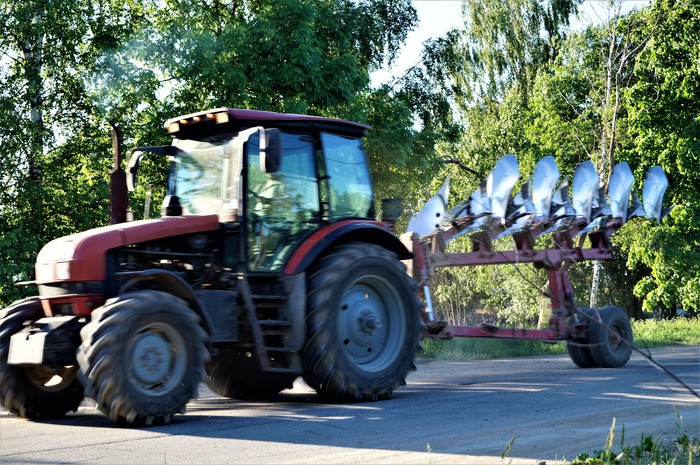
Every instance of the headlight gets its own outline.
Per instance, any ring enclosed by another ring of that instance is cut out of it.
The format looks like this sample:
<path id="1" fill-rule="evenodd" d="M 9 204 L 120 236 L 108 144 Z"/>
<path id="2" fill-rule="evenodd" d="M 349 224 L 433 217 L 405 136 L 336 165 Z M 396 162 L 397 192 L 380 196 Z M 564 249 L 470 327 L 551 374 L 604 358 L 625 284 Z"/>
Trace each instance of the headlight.
<path id="1" fill-rule="evenodd" d="M 55 264 L 54 269 L 55 278 L 58 280 L 70 280 L 70 262 L 59 262 Z"/>

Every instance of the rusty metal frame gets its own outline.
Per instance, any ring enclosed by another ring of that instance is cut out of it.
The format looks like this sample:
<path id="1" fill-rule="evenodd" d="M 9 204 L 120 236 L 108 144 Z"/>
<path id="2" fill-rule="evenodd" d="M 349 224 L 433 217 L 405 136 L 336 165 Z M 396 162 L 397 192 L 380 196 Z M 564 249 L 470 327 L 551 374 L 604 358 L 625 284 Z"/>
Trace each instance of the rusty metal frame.
<path id="1" fill-rule="evenodd" d="M 420 237 L 416 234 L 409 233 L 402 236 L 402 241 L 413 254 L 413 260 L 406 262 L 409 274 L 418 282 L 424 293 L 423 297 L 430 307 L 430 282 L 437 269 L 444 267 L 531 263 L 536 267 L 546 269 L 548 277 L 548 291 L 545 295 L 550 299 L 551 313 L 548 329 L 502 328 L 491 325 L 470 326 L 460 325 L 451 325 L 435 320 L 432 308 L 426 309 L 423 319 L 427 327 L 423 337 L 431 338 L 474 337 L 557 341 L 584 337 L 587 323 L 579 321 L 576 315 L 576 303 L 567 264 L 593 260 L 611 260 L 613 256 L 610 246 L 610 238 L 622 225 L 622 221 L 614 219 L 596 230 L 585 234 L 590 240 L 590 247 L 583 247 L 575 243 L 576 235 L 585 228 L 586 221 L 574 221 L 567 229 L 553 232 L 554 248 L 535 249 L 535 238 L 544 233 L 557 219 L 551 219 L 530 229 L 513 234 L 515 250 L 499 251 L 493 249 L 492 242 L 508 225 L 499 225 L 470 234 L 472 252 L 446 252 L 446 243 L 467 226 L 460 224 Z"/>

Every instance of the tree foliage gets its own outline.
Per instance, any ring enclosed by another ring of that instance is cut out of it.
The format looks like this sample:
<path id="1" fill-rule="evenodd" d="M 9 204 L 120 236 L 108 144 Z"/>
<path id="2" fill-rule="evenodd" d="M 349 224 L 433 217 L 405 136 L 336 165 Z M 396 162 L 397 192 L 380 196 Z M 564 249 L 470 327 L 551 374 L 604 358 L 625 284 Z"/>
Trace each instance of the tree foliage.
<path id="1" fill-rule="evenodd" d="M 50 0 L 31 0 L 26 2 L 0 1 L 0 16 L 6 32 L 0 39 L 0 73 L 4 85 L 0 89 L 0 219 L 0 246 L 2 261 L 0 265 L 0 298 L 5 302 L 19 295 L 12 285 L 13 281 L 31 279 L 34 257 L 47 239 L 105 222 L 105 153 L 109 136 L 96 129 L 103 123 L 84 87 L 85 76 L 92 72 L 99 56 L 129 35 L 131 30 L 141 23 L 143 8 L 139 5 L 132 5 L 130 16 L 124 16 L 124 3 L 61 2 Z"/>
<path id="2" fill-rule="evenodd" d="M 465 26 L 461 46 L 461 53 L 465 62 L 463 75 L 459 79 L 467 89 L 465 95 L 496 97 L 508 92 L 514 86 L 521 97 L 527 100 L 530 88 L 537 72 L 558 55 L 559 41 L 563 36 L 570 17 L 576 11 L 578 0 L 556 0 L 541 2 L 535 2 L 528 0 L 467 0 L 464 5 Z"/>
<path id="3" fill-rule="evenodd" d="M 700 189 L 700 83 L 700 4 L 689 0 L 674 1 L 662 0 L 657 2 L 646 12 L 647 21 L 641 33 L 653 36 L 639 57 L 634 71 L 636 83 L 628 89 L 626 97 L 630 113 L 629 131 L 633 144 L 627 154 L 637 162 L 639 174 L 653 165 L 659 164 L 669 176 L 668 203 L 677 206 L 659 227 L 645 233 L 637 231 L 630 243 L 629 265 L 646 267 L 650 271 L 635 287 L 635 294 L 643 298 L 645 309 L 662 314 L 671 314 L 677 305 L 689 310 L 700 311 Z"/>
<path id="4" fill-rule="evenodd" d="M 405 160 L 416 136 L 404 102 L 391 100 L 381 91 L 373 92 L 369 86 L 369 73 L 394 57 L 418 18 L 409 0 L 196 0 L 191 2 L 115 0 L 59 2 L 55 0 L 0 1 L 0 16 L 6 32 L 0 39 L 0 72 L 4 86 L 0 90 L 0 249 L 0 301 L 5 304 L 21 295 L 13 286 L 13 281 L 31 279 L 34 257 L 44 243 L 56 237 L 108 223 L 108 178 L 111 162 L 110 120 L 122 128 L 125 146 L 167 144 L 161 125 L 169 117 L 209 108 L 227 106 L 335 116 L 376 123 L 377 128 L 369 144 L 377 165 L 388 164 L 389 155 Z M 157 166 L 144 182 L 158 188 Z M 401 136 L 400 144 L 381 137 Z M 136 201 L 143 205 L 145 192 Z"/>
<path id="5" fill-rule="evenodd" d="M 189 3 L 168 1 L 160 8 L 144 43 L 150 43 L 141 50 L 163 74 L 170 87 L 168 99 L 179 111 L 192 111 L 210 106 L 245 106 L 257 109 L 319 114 L 332 112 L 353 99 L 356 93 L 369 85 L 369 71 L 379 66 L 385 59 L 392 60 L 408 32 L 416 23 L 416 12 L 407 1 L 390 2 L 374 0 L 353 2 L 343 1 L 262 1 L 215 0 Z"/>

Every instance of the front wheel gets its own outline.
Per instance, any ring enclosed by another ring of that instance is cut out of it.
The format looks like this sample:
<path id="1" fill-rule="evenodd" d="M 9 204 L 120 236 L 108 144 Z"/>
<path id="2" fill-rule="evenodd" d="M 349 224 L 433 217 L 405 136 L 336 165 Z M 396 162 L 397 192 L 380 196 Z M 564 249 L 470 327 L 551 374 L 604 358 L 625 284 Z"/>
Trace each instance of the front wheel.
<path id="1" fill-rule="evenodd" d="M 15 302 L 0 312 L 0 403 L 9 411 L 20 417 L 35 420 L 44 420 L 60 418 L 70 411 L 76 411 L 83 399 L 83 388 L 76 376 L 77 366 L 16 366 L 7 364 L 11 336 L 21 330 L 25 321 L 35 321 L 43 316 L 40 300 L 35 297 Z"/>
<path id="2" fill-rule="evenodd" d="M 339 247 L 321 260 L 309 275 L 308 287 L 307 340 L 302 357 L 305 381 L 322 396 L 331 401 L 389 398 L 396 388 L 405 384 L 405 378 L 410 371 L 415 369 L 414 361 L 420 338 L 422 305 L 418 297 L 415 282 L 406 274 L 405 267 L 392 253 L 377 245 L 356 243 Z"/>
<path id="3" fill-rule="evenodd" d="M 199 383 L 204 379 L 204 365 L 208 352 L 205 346 L 207 337 L 205 332 L 198 324 L 198 316 L 180 299 L 170 294 L 158 291 L 136 291 L 111 299 L 102 307 L 93 312 L 91 321 L 81 331 L 82 343 L 77 353 L 81 378 L 86 388 L 86 394 L 95 400 L 99 409 L 113 420 L 129 423 L 169 423 L 173 414 L 184 413 L 187 402 L 197 396 Z"/>
<path id="4" fill-rule="evenodd" d="M 595 315 L 589 324 L 588 335 L 591 355 L 600 367 L 615 368 L 624 366 L 631 356 L 633 345 L 633 334 L 629 318 L 621 308 L 614 306 L 607 306 L 599 310 L 600 322 Z"/>

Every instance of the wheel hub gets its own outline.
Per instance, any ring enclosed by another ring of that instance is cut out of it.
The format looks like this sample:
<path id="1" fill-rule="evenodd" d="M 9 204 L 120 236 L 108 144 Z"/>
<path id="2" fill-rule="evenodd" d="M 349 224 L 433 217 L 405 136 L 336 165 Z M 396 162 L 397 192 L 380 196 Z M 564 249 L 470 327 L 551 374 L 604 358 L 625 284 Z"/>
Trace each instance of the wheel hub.
<path id="1" fill-rule="evenodd" d="M 349 342 L 345 344 L 354 356 L 365 357 L 381 347 L 384 341 L 385 335 L 383 330 L 384 326 L 381 313 L 382 309 L 377 306 L 377 302 L 367 297 L 366 292 L 363 297 L 355 301 L 350 307 L 348 311 L 350 315 L 346 325 Z"/>
<path id="2" fill-rule="evenodd" d="M 168 374 L 171 358 L 168 342 L 158 335 L 148 334 L 141 337 L 134 346 L 134 374 L 139 381 L 146 384 L 152 384 L 162 379 Z"/>
<path id="3" fill-rule="evenodd" d="M 377 291 L 368 286 L 361 284 L 356 284 L 344 297 L 339 316 L 338 325 L 339 335 L 345 351 L 355 362 L 364 365 L 382 357 L 382 353 L 387 341 L 388 333 L 388 327 L 386 323 L 387 316 L 387 309 L 383 298 Z"/>
<path id="4" fill-rule="evenodd" d="M 366 335 L 371 336 L 374 331 L 381 323 L 376 316 L 373 311 L 366 309 L 362 310 L 357 320 L 359 329 L 362 333 Z"/>

